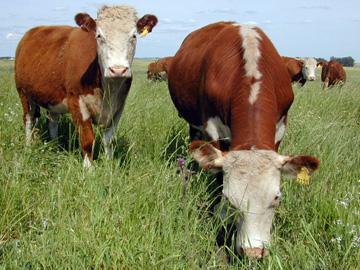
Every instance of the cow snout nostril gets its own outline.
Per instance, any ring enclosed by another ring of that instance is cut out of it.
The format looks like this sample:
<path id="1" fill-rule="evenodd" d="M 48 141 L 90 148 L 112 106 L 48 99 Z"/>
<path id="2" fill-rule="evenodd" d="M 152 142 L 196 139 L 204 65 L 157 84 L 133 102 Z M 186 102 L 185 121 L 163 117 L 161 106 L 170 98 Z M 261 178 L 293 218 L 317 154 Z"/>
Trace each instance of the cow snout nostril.
<path id="1" fill-rule="evenodd" d="M 120 77 L 126 75 L 129 69 L 128 67 L 121 66 L 118 66 L 114 67 L 109 67 L 109 69 L 111 73 L 114 77 Z"/>

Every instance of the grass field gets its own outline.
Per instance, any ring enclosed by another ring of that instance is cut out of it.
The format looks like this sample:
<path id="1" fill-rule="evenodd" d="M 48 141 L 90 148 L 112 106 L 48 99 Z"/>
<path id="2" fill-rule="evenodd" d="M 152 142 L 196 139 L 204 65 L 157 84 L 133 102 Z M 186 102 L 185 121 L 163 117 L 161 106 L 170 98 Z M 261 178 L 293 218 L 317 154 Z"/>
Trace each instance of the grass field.
<path id="1" fill-rule="evenodd" d="M 22 110 L 13 81 L 12 62 L 0 62 L 0 269 L 358 269 L 360 254 L 360 69 L 348 69 L 348 81 L 341 90 L 335 88 L 325 92 L 321 90 L 319 79 L 314 82 L 309 82 L 302 88 L 294 86 L 296 97 L 290 112 L 288 130 L 280 150 L 284 154 L 309 154 L 317 156 L 321 161 L 320 170 L 313 176 L 309 187 L 301 186 L 294 181 L 283 180 L 282 189 L 284 199 L 277 212 L 273 230 L 273 243 L 270 249 L 270 256 L 259 262 L 234 258 L 231 263 L 225 262 L 215 244 L 216 231 L 220 225 L 216 218 L 209 216 L 210 195 L 207 190 L 208 182 L 204 174 L 199 173 L 193 176 L 185 187 L 182 177 L 176 174 L 176 155 L 187 155 L 187 125 L 177 115 L 168 93 L 166 83 L 151 83 L 146 81 L 146 62 L 137 60 L 134 65 L 134 80 L 116 136 L 116 158 L 112 161 L 105 160 L 98 131 L 95 168 L 84 172 L 75 132 L 68 116 L 62 117 L 60 143 L 49 141 L 45 127 L 46 117 L 41 118 L 38 136 L 30 148 L 24 148 L 24 129 L 22 123 Z"/>

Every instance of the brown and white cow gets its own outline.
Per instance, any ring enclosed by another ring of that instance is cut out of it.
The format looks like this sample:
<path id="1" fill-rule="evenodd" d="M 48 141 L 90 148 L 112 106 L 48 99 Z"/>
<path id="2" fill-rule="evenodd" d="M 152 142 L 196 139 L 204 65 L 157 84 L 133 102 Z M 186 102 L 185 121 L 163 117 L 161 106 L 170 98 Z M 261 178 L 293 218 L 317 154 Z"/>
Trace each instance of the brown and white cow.
<path id="1" fill-rule="evenodd" d="M 147 75 L 147 79 L 155 81 L 159 80 L 160 81 L 167 80 L 167 75 L 169 66 L 171 62 L 172 57 L 164 57 L 153 62 L 148 65 Z"/>
<path id="2" fill-rule="evenodd" d="M 277 149 L 285 133 L 287 113 L 294 99 L 289 76 L 280 56 L 267 36 L 257 27 L 226 22 L 211 24 L 193 32 L 187 36 L 172 61 L 168 76 L 168 84 L 171 97 L 179 113 L 191 126 L 191 138 L 190 153 L 204 169 L 220 169 L 224 172 L 222 193 L 232 205 L 242 212 L 242 219 L 238 221 L 237 249 L 252 257 L 260 258 L 267 254 L 266 246 L 270 243 L 270 233 L 275 210 L 281 199 L 280 182 L 281 173 L 296 175 L 304 166 L 310 173 L 318 168 L 319 160 L 310 156 L 289 156 L 277 154 Z M 199 131 L 204 140 L 195 140 L 195 130 Z M 229 149 L 220 142 L 226 139 L 231 141 Z"/>
<path id="3" fill-rule="evenodd" d="M 81 27 L 61 26 L 42 26 L 31 29 L 24 36 L 16 49 L 15 73 L 16 85 L 22 104 L 27 143 L 31 142 L 33 123 L 39 115 L 39 105 L 48 110 L 50 135 L 53 138 L 57 137 L 58 130 L 57 119 L 61 113 L 70 112 L 74 123 L 79 133 L 84 159 L 84 167 L 90 166 L 93 158 L 94 136 L 93 123 L 99 124 L 103 131 L 103 139 L 106 155 L 111 158 L 113 152 L 110 142 L 120 118 L 132 80 L 131 66 L 133 61 L 136 43 L 136 32 L 144 35 L 151 31 L 158 21 L 154 15 L 146 15 L 139 19 L 135 9 L 127 6 L 104 6 L 98 12 L 96 21 L 85 13 L 80 13 L 75 16 L 75 21 Z"/>
<path id="4" fill-rule="evenodd" d="M 286 66 L 292 82 L 298 82 L 303 87 L 307 80 L 312 81 L 316 80 L 315 70 L 316 72 L 317 63 L 315 59 L 311 58 L 301 59 L 282 56 L 282 59 Z"/>
<path id="5" fill-rule="evenodd" d="M 323 89 L 325 89 L 329 87 L 337 85 L 342 86 L 346 81 L 346 73 L 342 65 L 336 61 L 332 60 L 328 62 L 322 62 L 318 65 L 322 66 L 321 79 L 323 83 Z"/>

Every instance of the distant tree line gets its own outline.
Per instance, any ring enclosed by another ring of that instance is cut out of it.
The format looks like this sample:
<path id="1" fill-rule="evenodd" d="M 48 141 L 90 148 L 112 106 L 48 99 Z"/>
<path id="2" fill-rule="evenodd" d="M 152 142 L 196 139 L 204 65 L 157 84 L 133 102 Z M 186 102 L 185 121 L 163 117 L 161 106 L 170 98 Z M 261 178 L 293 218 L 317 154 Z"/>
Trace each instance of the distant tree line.
<path id="1" fill-rule="evenodd" d="M 342 58 L 332 56 L 330 59 L 330 60 L 334 60 L 340 63 L 344 66 L 349 67 L 353 67 L 355 63 L 355 61 L 351 56 L 345 57 L 340 57 Z"/>
<path id="2" fill-rule="evenodd" d="M 355 64 L 355 60 L 351 56 L 345 57 L 336 57 L 332 56 L 331 55 L 330 60 L 334 60 L 340 63 L 344 66 L 349 67 L 353 67 Z M 327 62 L 327 60 L 323 58 L 314 58 L 318 61 L 316 62 Z"/>

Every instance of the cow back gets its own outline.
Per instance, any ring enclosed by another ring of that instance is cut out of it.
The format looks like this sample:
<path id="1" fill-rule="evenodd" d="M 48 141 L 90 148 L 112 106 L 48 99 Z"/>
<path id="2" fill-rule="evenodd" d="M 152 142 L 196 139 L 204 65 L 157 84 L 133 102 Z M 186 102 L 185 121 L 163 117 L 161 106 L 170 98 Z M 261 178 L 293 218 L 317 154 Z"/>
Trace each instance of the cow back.
<path id="1" fill-rule="evenodd" d="M 274 148 L 274 138 L 276 122 L 282 114 L 286 113 L 292 102 L 293 98 L 290 79 L 284 63 L 271 42 L 261 30 L 256 28 L 257 34 L 260 38 L 258 68 L 261 75 L 261 85 L 258 98 L 254 104 L 249 104 L 249 98 L 252 87 L 257 79 L 249 77 L 244 54 L 245 46 L 239 30 L 241 26 L 226 22 L 220 22 L 205 27 L 191 33 L 184 41 L 179 50 L 173 58 L 169 72 L 169 88 L 172 99 L 181 116 L 185 118 L 191 125 L 202 126 L 208 118 L 218 116 L 224 124 L 231 128 L 233 146 L 243 143 L 253 137 L 268 144 L 266 148 Z M 252 141 L 247 144 L 258 144 Z"/>

